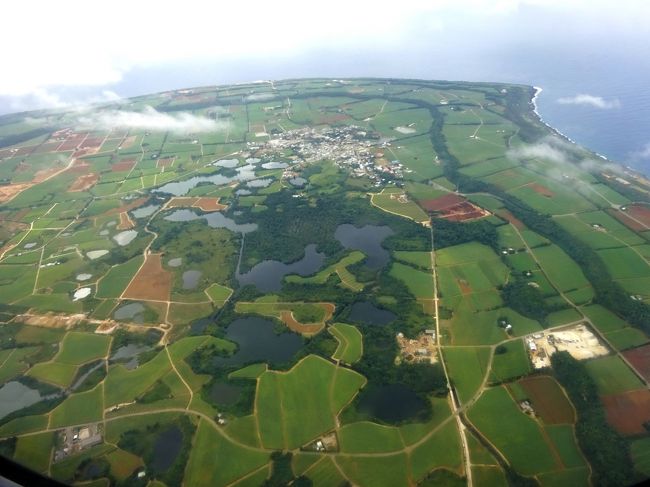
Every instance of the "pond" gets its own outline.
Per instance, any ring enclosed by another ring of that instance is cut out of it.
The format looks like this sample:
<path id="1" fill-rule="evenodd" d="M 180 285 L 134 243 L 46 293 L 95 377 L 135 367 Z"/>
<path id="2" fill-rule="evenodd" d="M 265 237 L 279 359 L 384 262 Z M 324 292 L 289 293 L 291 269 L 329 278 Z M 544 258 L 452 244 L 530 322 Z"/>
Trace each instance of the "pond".
<path id="1" fill-rule="evenodd" d="M 255 285 L 261 292 L 275 292 L 281 289 L 284 276 L 290 274 L 298 274 L 302 276 L 307 276 L 313 274 L 321 268 L 325 259 L 325 254 L 317 252 L 315 243 L 305 246 L 305 254 L 301 260 L 288 264 L 283 263 L 279 261 L 267 260 L 261 262 L 254 266 L 249 272 L 241 275 L 237 269 L 236 277 L 240 285 L 243 286 L 250 284 Z"/>
<path id="2" fill-rule="evenodd" d="M 423 410 L 426 406 L 425 402 L 416 393 L 406 386 L 402 384 L 390 384 L 367 391 L 361 398 L 358 405 L 358 409 L 362 412 L 366 413 L 380 420 L 393 423 L 415 418 L 419 412 Z"/>
<path id="3" fill-rule="evenodd" d="M 289 179 L 289 183 L 296 187 L 302 187 L 307 183 L 307 179 L 300 177 L 294 177 L 296 178 Z"/>
<path id="4" fill-rule="evenodd" d="M 211 183 L 218 186 L 228 184 L 234 181 L 247 181 L 256 178 L 255 173 L 255 166 L 250 164 L 236 168 L 236 174 L 231 177 L 225 176 L 221 174 L 217 174 L 202 176 L 195 176 L 186 180 L 168 183 L 153 191 L 154 192 L 171 194 L 175 196 L 182 196 L 186 194 L 201 183 Z"/>
<path id="5" fill-rule="evenodd" d="M 355 302 L 352 306 L 348 319 L 351 321 L 367 325 L 384 326 L 394 321 L 397 317 L 392 311 L 379 308 L 370 302 L 362 301 L 364 302 Z"/>
<path id="6" fill-rule="evenodd" d="M 85 380 L 96 370 L 104 366 L 104 359 L 100 360 L 92 367 L 76 380 L 70 388 L 71 391 L 75 391 L 78 387 L 82 385 Z"/>
<path id="7" fill-rule="evenodd" d="M 267 187 L 272 183 L 273 179 L 271 178 L 266 178 L 264 179 L 257 179 L 249 181 L 246 184 L 247 187 L 252 188 L 263 188 Z"/>
<path id="8" fill-rule="evenodd" d="M 165 220 L 176 222 L 182 222 L 191 221 L 199 219 L 204 219 L 211 228 L 225 228 L 237 233 L 249 233 L 257 229 L 258 225 L 254 223 L 250 223 L 238 224 L 232 219 L 225 216 L 219 212 L 214 212 L 203 215 L 199 215 L 194 211 L 186 209 L 181 209 L 173 212 L 169 215 L 165 217 Z"/>
<path id="9" fill-rule="evenodd" d="M 134 210 L 131 212 L 134 217 L 138 219 L 147 217 L 152 215 L 156 211 L 160 208 L 160 205 L 154 204 L 149 204 L 151 205 L 144 206 Z"/>
<path id="10" fill-rule="evenodd" d="M 283 169 L 289 166 L 287 165 L 289 164 L 282 162 L 275 162 L 271 161 L 273 162 L 268 162 L 261 165 L 262 168 L 267 169 Z"/>
<path id="11" fill-rule="evenodd" d="M 111 362 L 119 362 L 123 363 L 124 367 L 129 370 L 135 369 L 139 364 L 138 355 L 151 349 L 149 346 L 132 344 L 128 344 L 117 349 L 115 353 L 110 358 Z M 127 360 L 127 362 L 123 361 Z"/>
<path id="12" fill-rule="evenodd" d="M 238 166 L 239 162 L 237 159 L 221 159 L 223 160 L 218 160 L 211 163 L 212 167 L 213 166 L 228 168 L 233 168 Z"/>
<path id="13" fill-rule="evenodd" d="M 242 388 L 239 386 L 233 385 L 223 382 L 215 382 L 210 389 L 209 395 L 212 402 L 218 405 L 225 406 L 229 406 L 235 404 L 239 399 Z"/>
<path id="14" fill-rule="evenodd" d="M 202 275 L 202 272 L 197 270 L 187 270 L 182 275 L 183 285 L 183 289 L 190 290 L 196 288 L 198 284 L 199 280 Z"/>
<path id="15" fill-rule="evenodd" d="M 32 389 L 17 381 L 10 381 L 2 386 L 0 389 L 0 419 L 11 413 L 32 405 L 40 401 L 42 398 L 38 390 Z"/>
<path id="16" fill-rule="evenodd" d="M 134 302 L 122 306 L 115 310 L 113 317 L 118 320 L 124 320 L 128 319 L 137 322 L 142 322 L 143 318 L 142 314 L 145 310 L 144 305 L 138 302 Z"/>
<path id="17" fill-rule="evenodd" d="M 291 332 L 286 332 L 279 334 L 275 333 L 275 323 L 268 319 L 257 317 L 247 317 L 234 320 L 227 328 L 225 338 L 238 344 L 238 350 L 230 357 L 217 357 L 213 358 L 215 365 L 241 365 L 254 362 L 283 363 L 291 359 L 304 343 L 299 334 Z"/>
<path id="18" fill-rule="evenodd" d="M 151 466 L 152 470 L 156 472 L 162 473 L 168 470 L 175 462 L 181 450 L 183 443 L 183 433 L 178 427 L 174 425 L 158 434 L 153 446 Z"/>
<path id="19" fill-rule="evenodd" d="M 80 288 L 78 289 L 74 292 L 72 301 L 77 301 L 83 299 L 87 297 L 91 294 L 91 290 L 92 291 L 90 287 L 83 287 L 85 288 Z"/>
<path id="20" fill-rule="evenodd" d="M 76 276 L 76 280 L 79 281 L 84 281 L 89 280 L 92 276 L 92 274 L 86 273 L 81 273 Z"/>
<path id="21" fill-rule="evenodd" d="M 107 250 L 94 250 L 86 253 L 86 254 L 89 259 L 94 260 L 99 258 L 109 253 L 109 251 Z"/>
<path id="22" fill-rule="evenodd" d="M 178 258 L 173 258 L 168 261 L 167 265 L 170 267 L 177 267 L 181 266 L 182 262 L 182 257 L 176 257 Z"/>
<path id="23" fill-rule="evenodd" d="M 362 251 L 367 257 L 365 265 L 371 269 L 377 270 L 385 266 L 388 262 L 390 258 L 389 252 L 381 246 L 383 240 L 394 233 L 390 227 L 386 226 L 366 225 L 362 227 L 358 228 L 350 224 L 343 224 L 338 226 L 335 232 L 335 237 L 345 248 Z"/>
<path id="24" fill-rule="evenodd" d="M 139 233 L 135 230 L 127 230 L 119 233 L 113 236 L 113 240 L 120 246 L 125 246 L 132 242 L 136 238 Z"/>

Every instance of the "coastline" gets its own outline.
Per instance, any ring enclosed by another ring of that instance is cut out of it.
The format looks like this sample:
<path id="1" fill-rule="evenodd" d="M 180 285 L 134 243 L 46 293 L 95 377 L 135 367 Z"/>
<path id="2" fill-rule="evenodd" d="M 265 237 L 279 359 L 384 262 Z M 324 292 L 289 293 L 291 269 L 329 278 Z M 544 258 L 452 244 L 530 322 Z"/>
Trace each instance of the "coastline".
<path id="1" fill-rule="evenodd" d="M 545 121 L 540 114 L 538 110 L 537 99 L 542 92 L 544 88 L 537 86 L 533 86 L 535 93 L 531 99 L 531 103 L 533 107 L 533 111 L 537 117 L 539 121 L 556 134 L 565 139 L 573 144 L 578 145 L 582 147 L 580 144 Z M 610 163 L 617 164 L 616 162 L 611 160 L 606 156 L 597 152 L 593 151 L 589 149 L 590 151 L 603 160 Z"/>

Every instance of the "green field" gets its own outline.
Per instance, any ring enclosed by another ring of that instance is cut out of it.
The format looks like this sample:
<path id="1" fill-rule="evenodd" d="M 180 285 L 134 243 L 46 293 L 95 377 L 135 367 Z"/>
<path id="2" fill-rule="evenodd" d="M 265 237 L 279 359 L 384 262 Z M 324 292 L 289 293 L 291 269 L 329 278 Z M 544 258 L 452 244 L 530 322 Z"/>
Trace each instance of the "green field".
<path id="1" fill-rule="evenodd" d="M 86 333 L 71 332 L 66 335 L 61 343 L 61 349 L 54 359 L 56 362 L 74 365 L 80 365 L 92 360 L 105 357 L 110 346 L 111 338 L 105 335 L 90 334 Z"/>
<path id="2" fill-rule="evenodd" d="M 504 382 L 510 379 L 527 375 L 532 369 L 524 344 L 522 340 L 506 342 L 503 346 L 504 351 L 498 350 L 494 355 L 490 377 L 490 381 L 496 383 Z"/>
<path id="3" fill-rule="evenodd" d="M 525 475 L 533 475 L 558 469 L 558 467 L 551 451 L 544 439 L 540 428 L 536 422 L 522 412 L 510 396 L 504 387 L 495 387 L 484 392 L 480 399 L 473 405 L 468 414 L 470 420 L 505 456 L 516 470 Z"/>
<path id="4" fill-rule="evenodd" d="M 432 299 L 434 296 L 434 290 L 433 275 L 428 271 L 421 271 L 409 265 L 406 265 L 396 262 L 391 266 L 390 275 L 402 281 L 416 298 L 427 299 Z"/>
<path id="5" fill-rule="evenodd" d="M 256 408 L 262 444 L 268 448 L 296 448 L 314 440 L 317 436 L 330 430 L 335 426 L 334 416 L 350 401 L 365 381 L 362 376 L 349 370 L 334 366 L 329 362 L 311 354 L 286 373 L 267 371 L 259 379 L 256 400 Z"/>
<path id="6" fill-rule="evenodd" d="M 464 403 L 470 400 L 478 390 L 488 370 L 487 370 L 490 353 L 489 348 L 446 348 L 443 353 L 444 360 L 447 361 L 448 371 L 452 385 L 456 388 L 460 401 Z"/>
<path id="7" fill-rule="evenodd" d="M 643 384 L 640 380 L 618 356 L 613 355 L 595 359 L 585 362 L 586 369 L 594 380 L 597 386 L 601 395 L 611 394 L 615 394 L 643 388 Z"/>
<path id="8" fill-rule="evenodd" d="M 103 416 L 104 392 L 104 388 L 103 384 L 99 384 L 93 389 L 89 391 L 70 395 L 56 408 L 52 412 L 50 418 L 50 427 L 54 428 L 58 428 L 66 426 L 89 423 L 101 420 Z"/>
<path id="9" fill-rule="evenodd" d="M 406 197 L 404 191 L 396 188 L 386 188 L 380 193 L 371 195 L 372 203 L 383 210 L 395 214 L 400 215 L 418 222 L 428 221 L 429 217 L 418 205 Z"/>
<path id="10" fill-rule="evenodd" d="M 328 331 L 337 339 L 339 343 L 335 352 L 332 357 L 345 363 L 352 364 L 361 359 L 363 352 L 363 336 L 355 326 L 342 323 L 337 323 L 328 328 Z"/>
<path id="11" fill-rule="evenodd" d="M 347 267 L 355 264 L 363 260 L 365 256 L 361 251 L 354 251 L 343 258 L 338 262 L 329 266 L 312 276 L 304 277 L 297 275 L 290 275 L 286 277 L 286 281 L 290 283 L 309 284 L 325 284 L 332 274 L 336 274 L 341 281 L 341 285 L 354 291 L 361 291 L 365 285 L 358 282 L 354 276 L 348 271 Z"/>

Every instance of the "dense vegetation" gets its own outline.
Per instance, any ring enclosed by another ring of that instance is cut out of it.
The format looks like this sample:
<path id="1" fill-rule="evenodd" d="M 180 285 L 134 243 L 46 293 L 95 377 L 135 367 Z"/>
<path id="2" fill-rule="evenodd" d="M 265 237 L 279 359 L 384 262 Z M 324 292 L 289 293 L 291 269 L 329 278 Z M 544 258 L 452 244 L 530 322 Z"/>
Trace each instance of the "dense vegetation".
<path id="1" fill-rule="evenodd" d="M 549 307 L 543 297 L 542 293 L 536 288 L 530 285 L 525 281 L 521 279 L 516 279 L 507 283 L 502 289 L 501 294 L 506 305 L 525 316 L 542 322 L 550 311 Z"/>
<path id="2" fill-rule="evenodd" d="M 551 363 L 556 377 L 567 392 L 577 412 L 576 434 L 581 448 L 592 467 L 594 485 L 605 486 L 618 486 L 630 484 L 633 478 L 633 470 L 629 453 L 629 444 L 608 425 L 595 383 L 586 370 L 584 364 L 578 361 L 566 352 L 559 352 L 551 355 Z"/>

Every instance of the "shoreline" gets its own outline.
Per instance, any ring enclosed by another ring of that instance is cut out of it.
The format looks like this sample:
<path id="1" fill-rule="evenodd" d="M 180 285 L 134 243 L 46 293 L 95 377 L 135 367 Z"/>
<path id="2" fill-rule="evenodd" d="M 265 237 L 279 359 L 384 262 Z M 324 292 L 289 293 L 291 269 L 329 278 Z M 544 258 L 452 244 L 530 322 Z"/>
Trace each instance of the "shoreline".
<path id="1" fill-rule="evenodd" d="M 533 86 L 535 93 L 531 99 L 531 103 L 533 107 L 533 111 L 537 117 L 539 121 L 543 124 L 553 132 L 570 142 L 581 147 L 585 147 L 580 144 L 567 135 L 563 133 L 556 128 L 552 126 L 544 120 L 538 110 L 537 99 L 542 92 L 544 88 L 537 86 Z M 616 162 L 611 160 L 606 156 L 590 149 L 587 149 L 603 160 L 610 163 L 615 164 L 620 164 Z M 621 164 L 619 165 L 626 167 Z"/>

